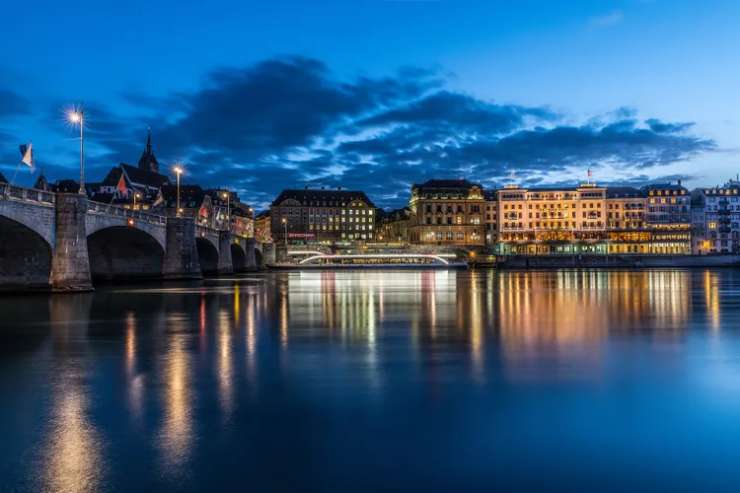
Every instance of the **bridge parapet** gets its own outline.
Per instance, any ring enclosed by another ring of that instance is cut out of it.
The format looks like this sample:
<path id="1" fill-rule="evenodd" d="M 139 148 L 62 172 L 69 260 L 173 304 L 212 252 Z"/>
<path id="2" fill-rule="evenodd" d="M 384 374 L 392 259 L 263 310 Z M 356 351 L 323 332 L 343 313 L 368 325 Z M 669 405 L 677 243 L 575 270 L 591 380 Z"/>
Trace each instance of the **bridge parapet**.
<path id="1" fill-rule="evenodd" d="M 53 207 L 55 203 L 55 193 L 36 189 L 23 188 L 5 183 L 0 183 L 0 199 L 7 200 L 12 200 L 30 202 L 37 204 L 44 204 Z"/>
<path id="2" fill-rule="evenodd" d="M 126 208 L 110 204 L 106 204 L 98 202 L 88 201 L 88 212 L 105 215 L 127 218 L 131 218 L 151 224 L 155 225 L 166 226 L 167 222 L 167 216 L 159 215 L 142 211 L 128 209 Z"/>

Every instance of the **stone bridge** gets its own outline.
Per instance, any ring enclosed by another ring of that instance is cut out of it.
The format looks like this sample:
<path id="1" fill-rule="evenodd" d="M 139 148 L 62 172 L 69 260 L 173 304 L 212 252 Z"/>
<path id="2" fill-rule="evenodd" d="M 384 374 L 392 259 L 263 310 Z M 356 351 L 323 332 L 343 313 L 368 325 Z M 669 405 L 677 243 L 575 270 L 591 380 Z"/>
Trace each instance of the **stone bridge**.
<path id="1" fill-rule="evenodd" d="M 193 218 L 175 218 L 89 201 L 84 195 L 55 193 L 0 184 L 0 290 L 30 289 L 79 290 L 91 289 L 93 280 L 142 279 L 192 279 L 208 275 L 250 271 L 262 267 L 267 259 L 264 254 L 274 256 L 272 245 L 257 245 L 253 239 L 237 236 L 226 230 L 219 230 L 195 224 Z"/>

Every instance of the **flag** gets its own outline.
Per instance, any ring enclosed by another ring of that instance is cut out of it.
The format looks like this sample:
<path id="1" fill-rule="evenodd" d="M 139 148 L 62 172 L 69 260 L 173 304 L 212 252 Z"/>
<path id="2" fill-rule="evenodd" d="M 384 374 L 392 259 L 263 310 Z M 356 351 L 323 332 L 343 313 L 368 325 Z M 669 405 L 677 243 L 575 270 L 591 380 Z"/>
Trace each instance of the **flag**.
<path id="1" fill-rule="evenodd" d="M 152 205 L 152 207 L 156 207 L 164 203 L 164 198 L 161 189 L 159 189 L 158 192 L 157 196 L 155 200 Z"/>
<path id="2" fill-rule="evenodd" d="M 22 157 L 21 162 L 27 165 L 28 167 L 33 168 L 34 164 L 33 151 L 31 142 L 30 144 L 24 145 L 19 145 L 20 152 Z"/>
<path id="3" fill-rule="evenodd" d="M 587 174 L 590 179 L 592 176 L 592 170 L 589 168 L 588 167 Z"/>
<path id="4" fill-rule="evenodd" d="M 127 196 L 128 194 L 128 190 L 123 173 L 121 173 L 119 180 L 116 187 L 116 191 L 120 194 L 118 195 Z"/>

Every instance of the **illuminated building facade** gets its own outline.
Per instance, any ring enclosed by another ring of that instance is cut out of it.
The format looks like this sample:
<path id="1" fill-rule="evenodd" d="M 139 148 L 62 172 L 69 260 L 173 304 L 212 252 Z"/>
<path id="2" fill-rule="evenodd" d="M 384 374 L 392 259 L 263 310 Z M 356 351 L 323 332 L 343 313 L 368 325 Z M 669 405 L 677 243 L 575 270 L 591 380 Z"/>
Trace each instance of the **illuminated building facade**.
<path id="1" fill-rule="evenodd" d="M 376 241 L 380 242 L 389 243 L 407 243 L 409 237 L 408 232 L 411 219 L 411 212 L 409 208 L 402 208 L 393 210 L 381 212 L 378 216 Z"/>
<path id="2" fill-rule="evenodd" d="M 459 246 L 485 246 L 485 227 L 484 218 L 486 203 L 481 185 L 462 180 L 433 179 L 421 184 L 413 185 L 409 205 L 411 216 L 409 227 L 409 242 L 416 244 Z"/>
<path id="3" fill-rule="evenodd" d="M 655 254 L 692 254 L 691 235 L 691 195 L 679 180 L 677 184 L 664 184 L 648 185 L 642 189 L 647 198 L 645 213 L 646 228 L 650 231 L 651 239 L 646 253 Z"/>
<path id="4" fill-rule="evenodd" d="M 263 211 L 257 215 L 254 221 L 254 236 L 256 241 L 260 243 L 272 243 L 273 241 L 271 233 L 271 219 L 269 211 Z"/>
<path id="5" fill-rule="evenodd" d="M 729 182 L 725 186 L 695 190 L 692 202 L 692 217 L 694 238 L 693 251 L 698 254 L 735 254 L 740 253 L 740 182 Z"/>
<path id="6" fill-rule="evenodd" d="M 498 231 L 498 199 L 496 190 L 484 190 L 484 197 L 486 202 L 485 209 L 485 242 L 487 246 L 494 246 L 498 241 L 499 236 Z"/>
<path id="7" fill-rule="evenodd" d="M 516 185 L 508 185 L 503 189 L 497 191 L 498 205 L 498 253 L 507 254 L 597 253 L 607 253 L 606 188 L 587 183 L 576 187 L 540 188 L 523 188 Z"/>
<path id="8" fill-rule="evenodd" d="M 632 187 L 608 187 L 607 191 L 606 206 L 608 253 L 625 254 L 643 254 L 648 253 L 651 238 L 651 234 L 646 228 L 645 216 L 647 199 L 643 191 Z"/>
<path id="9" fill-rule="evenodd" d="M 373 241 L 375 237 L 375 224 L 376 208 L 372 201 L 361 191 L 318 189 L 286 190 L 282 191 L 272 204 L 270 209 L 271 223 L 271 235 L 276 242 L 284 242 L 286 233 L 288 242 L 299 243 L 317 242 L 327 244 L 338 242 L 356 242 Z"/>

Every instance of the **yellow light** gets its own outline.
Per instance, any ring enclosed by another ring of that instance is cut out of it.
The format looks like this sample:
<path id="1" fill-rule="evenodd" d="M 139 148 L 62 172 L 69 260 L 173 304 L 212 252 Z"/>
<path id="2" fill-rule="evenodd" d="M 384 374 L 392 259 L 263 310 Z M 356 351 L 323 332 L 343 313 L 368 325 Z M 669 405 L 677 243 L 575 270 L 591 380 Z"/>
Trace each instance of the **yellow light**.
<path id="1" fill-rule="evenodd" d="M 177 165 L 173 167 L 173 171 L 178 175 L 182 174 L 183 172 L 183 168 L 178 165 Z"/>

